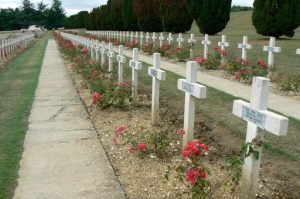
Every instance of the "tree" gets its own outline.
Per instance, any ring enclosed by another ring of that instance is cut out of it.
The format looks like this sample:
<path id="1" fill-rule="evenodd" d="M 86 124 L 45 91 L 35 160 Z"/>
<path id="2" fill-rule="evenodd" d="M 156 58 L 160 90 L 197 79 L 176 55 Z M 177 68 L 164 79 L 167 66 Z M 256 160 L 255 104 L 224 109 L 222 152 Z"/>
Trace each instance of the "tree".
<path id="1" fill-rule="evenodd" d="M 187 0 L 176 0 L 178 1 L 170 0 L 160 0 L 160 9 L 161 17 L 163 28 L 164 31 L 169 32 L 173 32 L 177 33 L 181 32 L 185 32 L 191 29 L 191 26 L 193 22 L 193 17 L 188 11 L 188 9 Z"/>
<path id="2" fill-rule="evenodd" d="M 22 1 L 21 12 L 22 16 L 22 20 L 21 20 L 24 28 L 26 28 L 31 25 L 34 25 L 36 22 L 36 10 L 34 9 L 34 5 L 28 0 L 24 0 Z"/>
<path id="3" fill-rule="evenodd" d="M 48 12 L 47 5 L 48 4 L 44 4 L 42 0 L 41 2 L 38 2 L 37 5 L 36 20 L 37 25 L 45 27 L 47 24 L 47 17 L 48 17 L 46 13 Z"/>
<path id="4" fill-rule="evenodd" d="M 48 13 L 47 28 L 49 29 L 63 27 L 66 16 L 65 15 L 64 9 L 62 8 L 62 4 L 60 0 L 52 0 L 52 4 L 50 9 Z"/>
<path id="5" fill-rule="evenodd" d="M 213 35 L 223 30 L 226 26 L 229 20 L 230 20 L 231 0 L 188 0 L 189 8 L 189 10 L 194 17 L 201 33 Z"/>
<path id="6" fill-rule="evenodd" d="M 300 24 L 300 0 L 254 0 L 254 8 L 253 12 L 252 19 L 253 24 L 256 29 L 257 33 L 266 36 L 281 37 L 279 36 L 285 35 L 289 37 L 294 37 L 294 31 Z"/>
<path id="7" fill-rule="evenodd" d="M 137 0 L 133 0 L 133 8 L 134 12 L 137 17 L 137 21 L 139 29 L 143 31 L 156 32 L 160 32 L 163 30 L 162 27 L 162 23 L 160 18 L 159 7 L 159 0 L 143 0 L 145 1 Z"/>
<path id="8" fill-rule="evenodd" d="M 107 4 L 109 7 L 110 19 L 112 23 L 112 30 L 124 30 L 124 23 L 122 18 L 120 14 L 122 13 L 122 0 L 108 0 Z"/>
<path id="9" fill-rule="evenodd" d="M 122 16 L 125 30 L 137 31 L 139 30 L 137 22 L 137 17 L 134 12 L 133 9 L 133 5 L 132 1 L 134 0 L 122 0 Z"/>

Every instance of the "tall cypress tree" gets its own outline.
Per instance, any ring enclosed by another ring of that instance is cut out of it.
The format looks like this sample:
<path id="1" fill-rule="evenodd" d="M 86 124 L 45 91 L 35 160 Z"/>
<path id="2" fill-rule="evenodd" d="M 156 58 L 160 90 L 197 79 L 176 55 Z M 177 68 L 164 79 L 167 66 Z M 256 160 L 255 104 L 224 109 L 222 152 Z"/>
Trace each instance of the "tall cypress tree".
<path id="1" fill-rule="evenodd" d="M 52 4 L 50 9 L 48 13 L 48 26 L 47 28 L 49 29 L 63 27 L 65 21 L 66 15 L 65 17 L 65 12 L 62 6 L 62 2 L 59 0 L 52 0 Z"/>
<path id="2" fill-rule="evenodd" d="M 226 26 L 229 20 L 230 20 L 231 0 L 188 0 L 189 8 L 190 11 L 193 15 L 195 19 L 201 33 L 213 35 L 223 30 Z"/>
<path id="3" fill-rule="evenodd" d="M 137 31 L 138 30 L 137 17 L 134 12 L 133 9 L 133 0 L 122 0 L 122 16 L 125 30 Z"/>
<path id="4" fill-rule="evenodd" d="M 160 18 L 159 5 L 159 0 L 133 0 L 133 8 L 136 15 L 139 29 L 143 31 L 156 32 L 160 32 L 163 30 L 162 27 L 162 23 Z"/>
<path id="5" fill-rule="evenodd" d="M 109 5 L 110 13 L 109 11 L 112 24 L 113 31 L 114 30 L 124 30 L 124 23 L 122 17 L 120 15 L 122 12 L 122 1 L 120 0 L 109 0 L 110 2 L 110 7 Z"/>
<path id="6" fill-rule="evenodd" d="M 173 32 L 177 33 L 181 32 L 185 32 L 191 29 L 191 26 L 193 22 L 193 17 L 188 11 L 188 4 L 187 0 L 176 0 L 178 1 L 170 0 L 160 0 L 160 9 L 161 17 L 163 28 L 164 31 L 169 32 Z"/>
<path id="7" fill-rule="evenodd" d="M 300 0 L 254 0 L 254 8 L 253 12 L 252 19 L 253 24 L 256 29 L 257 33 L 262 35 L 269 36 L 279 37 L 283 35 L 290 37 L 294 36 L 294 31 L 300 24 Z"/>

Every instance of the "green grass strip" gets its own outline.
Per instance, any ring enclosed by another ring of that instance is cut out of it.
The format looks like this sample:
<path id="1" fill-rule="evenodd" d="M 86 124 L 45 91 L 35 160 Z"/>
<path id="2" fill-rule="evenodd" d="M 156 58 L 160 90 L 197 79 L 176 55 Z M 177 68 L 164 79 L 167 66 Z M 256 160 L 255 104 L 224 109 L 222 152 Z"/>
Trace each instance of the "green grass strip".
<path id="1" fill-rule="evenodd" d="M 0 198 L 5 199 L 12 198 L 17 182 L 19 166 L 19 162 L 22 156 L 24 139 L 28 126 L 28 119 L 31 109 L 42 63 L 49 34 L 43 36 L 40 40 L 34 43 L 33 46 L 25 50 L 8 64 L 7 63 L 6 70 L 0 74 Z"/>

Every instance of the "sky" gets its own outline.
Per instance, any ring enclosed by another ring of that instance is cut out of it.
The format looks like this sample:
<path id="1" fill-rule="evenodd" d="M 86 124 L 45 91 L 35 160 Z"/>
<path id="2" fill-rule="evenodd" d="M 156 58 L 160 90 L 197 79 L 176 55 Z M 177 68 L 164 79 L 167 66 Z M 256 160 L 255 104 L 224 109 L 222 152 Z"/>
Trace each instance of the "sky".
<path id="1" fill-rule="evenodd" d="M 64 8 L 67 15 L 68 16 L 75 14 L 82 10 L 86 10 L 91 11 L 93 7 L 98 7 L 99 5 L 106 4 L 107 0 L 61 0 L 63 8 Z M 0 0 L 0 8 L 15 8 L 20 6 L 22 1 L 23 0 Z M 232 5 L 237 5 L 252 6 L 254 0 L 232 0 Z M 29 0 L 36 5 L 37 2 L 41 2 L 42 1 L 46 4 L 51 5 L 52 0 Z"/>

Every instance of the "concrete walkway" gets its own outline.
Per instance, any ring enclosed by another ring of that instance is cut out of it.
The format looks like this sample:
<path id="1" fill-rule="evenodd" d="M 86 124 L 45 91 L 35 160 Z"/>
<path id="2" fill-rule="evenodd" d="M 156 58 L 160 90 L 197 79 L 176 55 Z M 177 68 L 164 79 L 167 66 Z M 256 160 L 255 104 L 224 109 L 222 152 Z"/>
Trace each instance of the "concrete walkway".
<path id="1" fill-rule="evenodd" d="M 70 76 L 67 72 L 54 40 L 49 40 L 40 76 L 30 117 L 30 122 L 28 131 L 25 139 L 23 156 L 20 165 L 18 184 L 13 198 L 18 199 L 113 199 L 124 199 L 125 196 L 119 184 L 108 159 L 98 139 L 94 128 L 83 106 Z"/>
<path id="2" fill-rule="evenodd" d="M 228 80 L 208 74 L 199 70 L 197 73 L 197 81 L 205 85 L 209 86 L 237 97 L 245 99 L 250 100 L 251 92 L 251 87 L 240 83 Z M 293 97 L 287 97 L 271 93 L 270 92 L 269 97 L 269 105 L 268 107 L 285 115 L 293 117 L 300 120 L 300 101 L 292 98 Z M 179 63 L 173 63 L 166 61 L 161 61 L 161 68 L 175 73 L 181 76 L 185 77 L 186 72 L 186 68 L 183 63 L 177 64 Z M 140 61 L 153 65 L 153 60 L 152 56 L 149 56 L 141 54 L 139 56 Z M 132 50 L 124 50 L 124 55 L 128 57 L 132 58 Z M 115 47 L 113 51 L 118 52 L 118 48 Z"/>

